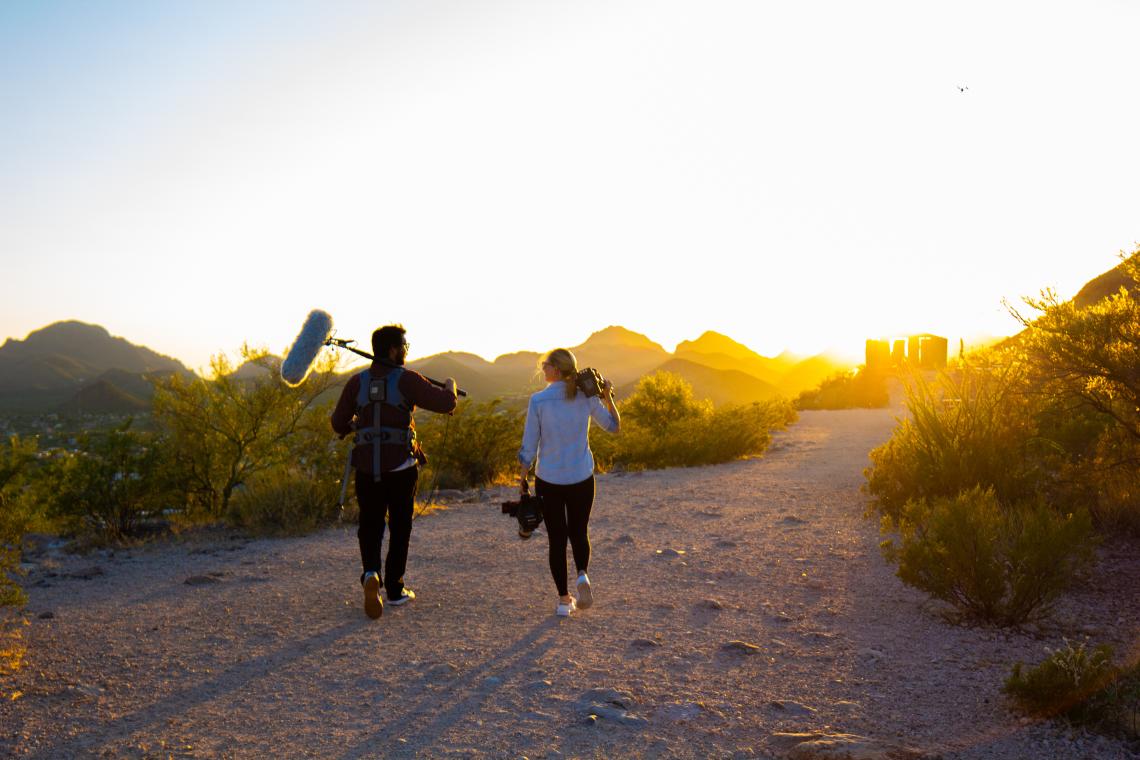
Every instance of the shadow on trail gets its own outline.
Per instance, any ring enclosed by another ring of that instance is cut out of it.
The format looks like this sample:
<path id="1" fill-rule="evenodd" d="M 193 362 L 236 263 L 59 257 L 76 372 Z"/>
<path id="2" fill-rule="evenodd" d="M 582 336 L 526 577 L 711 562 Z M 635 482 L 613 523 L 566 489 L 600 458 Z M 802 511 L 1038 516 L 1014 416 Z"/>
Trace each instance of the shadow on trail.
<path id="1" fill-rule="evenodd" d="M 340 755 L 341 760 L 377 757 L 377 743 L 394 741 L 401 731 L 411 731 L 417 739 L 416 746 L 385 747 L 383 754 L 413 755 L 435 747 L 439 739 L 457 723 L 476 714 L 480 705 L 489 699 L 516 674 L 535 664 L 554 642 L 560 621 L 552 618 L 541 622 L 520 638 L 455 680 L 447 689 L 426 695 L 398 715 L 390 717 L 369 736 Z M 494 684 L 486 683 L 492 676 L 500 679 Z"/>
<path id="2" fill-rule="evenodd" d="M 287 642 L 276 652 L 255 658 L 235 666 L 206 681 L 178 691 L 136 711 L 93 727 L 89 730 L 34 753 L 30 757 L 47 759 L 76 756 L 92 748 L 83 746 L 86 739 L 98 737 L 101 745 L 128 737 L 134 732 L 167 719 L 183 715 L 194 708 L 246 688 L 251 682 L 264 677 L 272 678 L 281 669 L 329 646 L 343 637 L 368 624 L 368 620 L 355 620 L 342 623 L 334 628 L 320 631 L 302 640 Z"/>

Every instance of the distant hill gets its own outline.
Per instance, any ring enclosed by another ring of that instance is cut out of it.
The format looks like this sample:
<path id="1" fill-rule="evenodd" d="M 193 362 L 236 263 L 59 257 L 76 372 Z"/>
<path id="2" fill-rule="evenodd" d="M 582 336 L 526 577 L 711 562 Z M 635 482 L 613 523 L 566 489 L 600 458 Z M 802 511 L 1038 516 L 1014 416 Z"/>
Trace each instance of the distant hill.
<path id="1" fill-rule="evenodd" d="M 1124 271 L 1121 264 L 1099 275 L 1086 283 L 1072 299 L 1073 304 L 1079 308 L 1087 308 L 1116 293 L 1123 287 L 1135 296 L 1138 286 Z M 1028 329 L 1026 328 L 1013 335 L 994 342 L 996 347 L 1007 347 L 1021 344 Z M 1023 315 L 1031 319 L 1035 319 L 1037 315 L 1032 313 Z M 1133 254 L 1133 259 L 1140 254 Z"/>
<path id="2" fill-rule="evenodd" d="M 132 413 L 148 409 L 154 393 L 150 383 L 156 373 L 190 373 L 180 362 L 110 334 L 104 328 L 79 322 L 60 322 L 31 333 L 24 341 L 8 340 L 0 349 L 0 411 L 45 412 Z M 787 353 L 767 358 L 725 335 L 710 331 L 691 341 L 683 341 L 672 354 L 646 336 L 616 325 L 591 334 L 582 344 L 571 347 L 581 367 L 594 366 L 617 385 L 619 398 L 630 393 L 639 379 L 659 369 L 675 372 L 692 384 L 696 395 L 719 404 L 752 402 L 782 394 L 791 396 L 845 367 L 823 356 L 802 360 Z M 505 354 L 489 361 L 469 352 L 449 351 L 409 362 L 409 367 L 437 380 L 454 376 L 476 402 L 497 397 L 519 401 L 544 385 L 538 368 L 542 354 L 528 350 Z M 265 375 L 267 370 L 246 363 L 235 370 L 235 377 L 250 379 Z M 344 380 L 359 369 L 344 372 Z"/>
<path id="3" fill-rule="evenodd" d="M 727 336 L 708 330 L 695 341 L 685 341 L 677 345 L 675 357 L 722 370 L 734 370 L 747 373 L 763 381 L 773 389 L 775 395 L 796 396 L 800 391 L 817 387 L 822 380 L 838 372 L 852 368 L 851 362 L 838 359 L 825 354 L 804 358 L 799 357 L 786 351 L 773 358 L 763 356 Z"/>
<path id="4" fill-rule="evenodd" d="M 107 371 L 90 383 L 83 386 L 67 401 L 58 407 L 58 411 L 70 414 L 84 413 L 109 414 L 129 414 L 149 411 L 154 393 L 153 378 L 160 373 L 142 374 L 116 369 Z"/>
<path id="5" fill-rule="evenodd" d="M 24 340 L 8 339 L 0 348 L 0 410 L 11 412 L 46 412 L 66 404 L 80 389 L 103 382 L 103 391 L 90 390 L 91 395 L 101 393 L 107 398 L 114 396 L 133 396 L 131 390 L 120 388 L 121 395 L 114 389 L 121 376 L 103 377 L 108 370 L 120 370 L 127 373 L 142 374 L 157 372 L 189 372 L 179 361 L 112 335 L 103 327 L 75 321 L 66 321 L 52 324 L 29 334 Z"/>
<path id="6" fill-rule="evenodd" d="M 524 396 L 543 387 L 539 366 L 542 354 L 528 350 L 498 356 L 492 363 L 473 354 L 458 352 L 446 352 L 408 362 L 409 367 L 436 379 L 454 376 L 473 399 L 508 398 Z M 632 382 L 672 357 L 665 349 L 645 336 L 618 326 L 611 326 L 593 334 L 581 344 L 570 348 L 577 358 L 580 367 L 595 366 L 618 384 Z"/>
<path id="7" fill-rule="evenodd" d="M 542 354 L 530 351 L 520 351 L 499 356 L 494 361 L 493 365 L 496 372 L 513 375 L 522 374 L 529 376 L 538 376 Z"/>
<path id="8" fill-rule="evenodd" d="M 1086 308 L 1118 292 L 1122 286 L 1135 294 L 1138 285 L 1122 270 L 1122 265 L 1118 265 L 1085 284 L 1072 300 L 1078 308 Z"/>
<path id="9" fill-rule="evenodd" d="M 279 373 L 282 359 L 276 356 L 270 356 L 266 358 L 266 366 L 252 362 L 244 362 L 235 370 L 230 374 L 234 379 L 243 380 L 254 380 L 270 374 L 275 374 Z"/>
<path id="10" fill-rule="evenodd" d="M 482 371 L 470 368 L 470 363 L 459 360 L 449 353 L 437 355 L 409 363 L 408 367 L 424 375 L 441 381 L 449 377 L 455 378 L 461 388 L 465 390 L 472 399 L 484 400 L 503 394 L 507 384 L 489 376 L 490 362 L 482 361 L 486 366 Z"/>
<path id="11" fill-rule="evenodd" d="M 667 371 L 679 375 L 691 385 L 695 398 L 705 398 L 711 400 L 714 405 L 735 404 L 742 404 L 773 399 L 781 394 L 776 387 L 742 371 L 718 369 L 681 358 L 673 358 L 655 368 L 654 371 Z M 618 388 L 617 395 L 619 399 L 626 397 L 632 393 L 636 385 L 636 380 Z"/>
<path id="12" fill-rule="evenodd" d="M 479 372 L 488 372 L 492 370 L 494 365 L 478 355 L 466 352 L 451 351 L 436 356 L 445 356 L 457 364 Z"/>
<path id="13" fill-rule="evenodd" d="M 458 352 L 445 352 L 407 363 L 409 367 L 429 377 L 440 380 L 450 377 L 456 378 L 460 387 L 466 391 L 473 400 L 489 400 L 493 398 L 523 396 L 541 388 L 542 384 L 536 372 L 539 354 L 529 352 L 519 352 L 502 356 L 491 363 L 473 354 Z"/>
<path id="14" fill-rule="evenodd" d="M 839 372 L 854 368 L 851 362 L 838 359 L 827 354 L 820 354 L 797 363 L 779 380 L 778 387 L 783 394 L 793 398 L 802 391 L 816 388 L 825 379 Z"/>
<path id="15" fill-rule="evenodd" d="M 795 362 L 785 354 L 775 358 L 765 357 L 728 337 L 712 331 L 707 331 L 694 341 L 684 341 L 677 346 L 674 352 L 676 357 L 719 369 L 743 371 L 769 384 L 777 384 L 781 378 Z"/>
<path id="16" fill-rule="evenodd" d="M 618 326 L 611 326 L 592 334 L 584 343 L 570 349 L 575 355 L 581 368 L 591 366 L 598 369 L 618 386 L 633 381 L 669 360 L 671 356 L 664 348 L 643 335 Z"/>

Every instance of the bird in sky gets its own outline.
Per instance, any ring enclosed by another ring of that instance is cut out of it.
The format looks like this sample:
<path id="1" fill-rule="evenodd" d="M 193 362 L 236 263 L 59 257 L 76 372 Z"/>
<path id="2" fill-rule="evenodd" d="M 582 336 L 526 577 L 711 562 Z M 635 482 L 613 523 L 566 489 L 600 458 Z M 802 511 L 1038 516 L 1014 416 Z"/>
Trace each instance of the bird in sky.
<path id="1" fill-rule="evenodd" d="M 960 92 L 964 92 L 968 90 L 968 86 L 957 86 Z"/>

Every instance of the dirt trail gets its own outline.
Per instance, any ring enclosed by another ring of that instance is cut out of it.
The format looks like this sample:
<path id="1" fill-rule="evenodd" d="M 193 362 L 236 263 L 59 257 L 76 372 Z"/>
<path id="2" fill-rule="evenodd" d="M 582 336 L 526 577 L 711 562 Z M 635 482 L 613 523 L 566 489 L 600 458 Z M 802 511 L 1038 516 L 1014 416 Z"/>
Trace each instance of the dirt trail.
<path id="1" fill-rule="evenodd" d="M 215 540 L 88 556 L 44 555 L 28 576 L 30 650 L 24 669 L 3 686 L 23 696 L 0 704 L 0 753 L 45 758 L 90 757 L 776 757 L 787 751 L 775 732 L 845 732 L 961 758 L 1129 757 L 1120 743 L 1020 721 L 1009 714 L 998 691 L 1012 661 L 1042 659 L 1043 648 L 1080 629 L 1127 652 L 1138 640 L 1140 561 L 1109 553 L 1112 572 L 1074 590 L 1045 630 L 1014 634 L 949 626 L 921 595 L 902 586 L 878 555 L 876 525 L 862 518 L 865 500 L 858 490 L 869 450 L 889 437 L 894 417 L 887 411 L 806 412 L 764 458 L 719 466 L 600 477 L 592 524 L 595 607 L 562 621 L 552 616 L 556 596 L 546 567 L 544 534 L 522 543 L 498 508 L 499 492 L 430 515 L 416 522 L 407 581 L 420 598 L 371 622 L 361 611 L 355 531 L 337 528 L 293 540 Z"/>

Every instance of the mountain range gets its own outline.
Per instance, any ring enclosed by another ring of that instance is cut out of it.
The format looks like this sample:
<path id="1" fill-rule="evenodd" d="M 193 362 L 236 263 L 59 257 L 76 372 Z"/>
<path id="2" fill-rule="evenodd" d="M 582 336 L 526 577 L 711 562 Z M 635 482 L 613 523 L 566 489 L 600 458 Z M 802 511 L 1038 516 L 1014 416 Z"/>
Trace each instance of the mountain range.
<path id="1" fill-rule="evenodd" d="M 173 373 L 192 374 L 180 361 L 110 334 L 103 326 L 64 320 L 34 331 L 23 340 L 9 339 L 0 347 L 0 414 L 58 412 L 134 413 L 149 408 L 155 376 Z M 631 393 L 640 378 L 660 369 L 678 373 L 692 385 L 695 397 L 711 399 L 715 404 L 740 403 L 798 394 L 837 372 L 850 369 L 851 364 L 824 354 L 804 358 L 787 353 L 767 358 L 727 336 L 709 330 L 694 340 L 680 342 L 672 354 L 645 336 L 619 326 L 609 326 L 572 348 L 581 367 L 592 366 L 614 381 L 620 399 Z M 506 354 L 489 361 L 471 353 L 449 351 L 409 362 L 409 366 L 433 378 L 455 377 L 473 399 L 520 398 L 541 387 L 540 353 L 525 351 Z M 1119 265 L 1089 281 L 1073 299 L 1082 309 L 1125 287 L 1134 290 L 1136 286 Z M 252 376 L 263 370 L 242 366 L 236 373 Z"/>
<path id="2" fill-rule="evenodd" d="M 773 358 L 765 357 L 725 335 L 708 331 L 695 340 L 682 342 L 672 354 L 646 336 L 619 326 L 610 326 L 593 334 L 580 345 L 569 347 L 578 360 L 579 367 L 595 367 L 615 384 L 619 399 L 630 394 L 640 378 L 659 370 L 675 372 L 692 385 L 695 397 L 711 399 L 714 404 L 745 403 L 798 394 L 802 390 L 816 387 L 826 377 L 851 367 L 850 363 L 824 355 L 804 359 L 785 353 Z M 410 362 L 408 366 L 433 378 L 455 377 L 472 397 L 518 396 L 542 387 L 539 365 L 542 355 L 534 352 L 520 352 L 501 356 L 491 362 L 469 353 L 446 352 Z"/>
<path id="3" fill-rule="evenodd" d="M 0 348 L 0 412 L 42 412 L 51 411 L 132 412 L 148 408 L 152 392 L 149 377 L 175 372 L 189 373 L 188 369 L 177 360 L 110 334 L 104 327 L 75 321 L 65 321 L 53 324 L 30 333 L 24 340 L 8 339 Z"/>
<path id="4" fill-rule="evenodd" d="M 151 380 L 160 374 L 191 372 L 179 361 L 111 334 L 103 327 L 75 321 L 58 322 L 30 333 L 24 340 L 8 339 L 0 348 L 0 413 L 134 413 L 148 410 L 153 393 Z M 571 347 L 581 367 L 594 366 L 615 383 L 620 398 L 630 394 L 640 378 L 660 369 L 678 373 L 691 384 L 697 397 L 711 399 L 715 404 L 742 403 L 794 394 L 817 385 L 823 378 L 850 365 L 822 356 L 800 359 L 789 354 L 766 358 L 728 337 L 711 331 L 692 341 L 684 341 L 672 354 L 644 335 L 613 325 L 591 335 L 585 342 Z M 521 398 L 542 386 L 538 352 L 523 351 L 502 355 L 491 361 L 471 353 L 451 351 L 408 362 L 410 367 L 434 378 L 455 377 L 472 399 Z M 252 369 L 240 367 L 237 374 L 256 374 Z"/>

